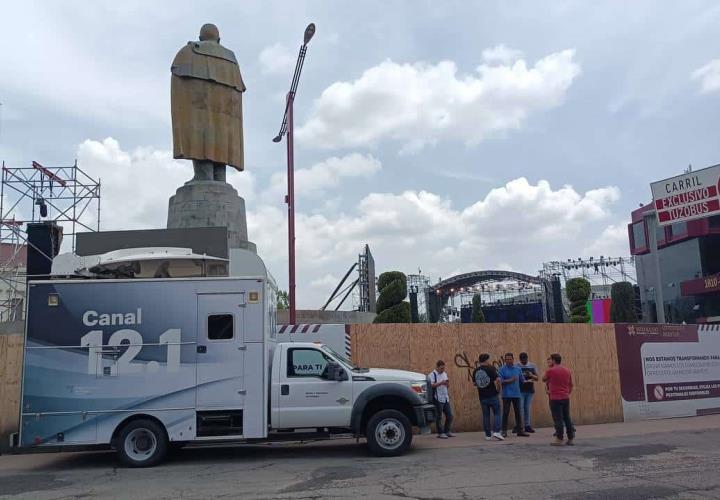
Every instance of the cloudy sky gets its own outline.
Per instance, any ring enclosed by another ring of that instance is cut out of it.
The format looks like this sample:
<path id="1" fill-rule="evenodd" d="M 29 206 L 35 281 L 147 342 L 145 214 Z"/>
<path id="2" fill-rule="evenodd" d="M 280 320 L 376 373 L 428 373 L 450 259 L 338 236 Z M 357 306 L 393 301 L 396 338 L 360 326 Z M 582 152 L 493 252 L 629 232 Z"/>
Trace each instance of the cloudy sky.
<path id="1" fill-rule="evenodd" d="M 421 1 L 169 2 L 67 1 L 61 2 L 4 2 L 0 8 L 0 29 L 7 44 L 0 54 L 0 159 L 16 167 L 36 160 L 48 165 L 78 164 L 103 182 L 103 230 L 165 227 L 168 196 L 193 174 L 190 163 L 171 159 L 169 67 L 176 51 L 195 37 L 204 21 L 218 24 L 224 45 L 236 52 L 247 88 L 244 95 L 246 170 L 229 178 L 247 202 L 250 237 L 283 288 L 287 283 L 284 147 L 271 142 L 280 124 L 285 96 L 306 23 L 315 22 L 318 30 L 310 45 L 296 104 L 298 306 L 318 308 L 367 242 L 374 251 L 378 271 L 396 269 L 415 274 L 419 268 L 434 280 L 460 272 L 496 268 L 536 273 L 543 261 L 587 256 L 628 255 L 626 229 L 630 211 L 650 198 L 649 182 L 680 173 L 690 164 L 698 168 L 720 163 L 720 36 L 720 5 L 714 1 L 653 2 Z"/>

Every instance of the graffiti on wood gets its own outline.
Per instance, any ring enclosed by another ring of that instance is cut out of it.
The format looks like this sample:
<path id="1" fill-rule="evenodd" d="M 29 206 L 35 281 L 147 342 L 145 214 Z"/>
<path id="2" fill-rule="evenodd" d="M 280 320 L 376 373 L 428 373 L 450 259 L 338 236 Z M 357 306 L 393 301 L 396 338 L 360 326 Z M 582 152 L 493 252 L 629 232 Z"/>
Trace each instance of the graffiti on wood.
<path id="1" fill-rule="evenodd" d="M 457 353 L 454 358 L 455 365 L 460 368 L 466 369 L 469 382 L 473 382 L 472 376 L 474 371 L 480 366 L 479 355 L 474 358 L 472 362 L 470 360 L 468 356 L 467 352 L 463 351 L 462 353 Z M 492 365 L 498 370 L 504 363 L 501 358 L 496 360 L 492 361 Z"/>

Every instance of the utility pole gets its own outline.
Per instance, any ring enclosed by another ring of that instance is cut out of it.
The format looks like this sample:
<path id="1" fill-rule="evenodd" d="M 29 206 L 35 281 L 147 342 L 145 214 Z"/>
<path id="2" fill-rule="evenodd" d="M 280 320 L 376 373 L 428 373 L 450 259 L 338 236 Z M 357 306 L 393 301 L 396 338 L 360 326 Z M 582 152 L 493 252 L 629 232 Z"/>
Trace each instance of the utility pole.
<path id="1" fill-rule="evenodd" d="M 650 248 L 653 260 L 655 275 L 655 298 L 657 323 L 664 324 L 665 322 L 664 297 L 663 282 L 661 276 L 661 270 L 657 240 L 657 231 L 659 224 L 657 214 L 655 210 L 648 210 L 645 214 L 645 220 L 649 238 Z"/>

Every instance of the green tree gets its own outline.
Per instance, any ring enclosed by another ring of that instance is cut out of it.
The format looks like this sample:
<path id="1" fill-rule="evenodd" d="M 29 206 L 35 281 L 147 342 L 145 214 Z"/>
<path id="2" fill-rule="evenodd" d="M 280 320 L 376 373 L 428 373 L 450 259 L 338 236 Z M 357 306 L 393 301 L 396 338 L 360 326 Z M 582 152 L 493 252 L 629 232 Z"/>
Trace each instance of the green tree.
<path id="1" fill-rule="evenodd" d="M 587 308 L 587 304 L 591 291 L 591 286 L 589 281 L 584 278 L 574 278 L 566 281 L 566 294 L 570 304 L 570 321 L 573 323 L 586 323 L 590 322 L 590 317 Z"/>
<path id="2" fill-rule="evenodd" d="M 481 303 L 481 294 L 474 294 L 472 300 L 472 308 L 471 323 L 484 323 L 485 321 L 484 314 L 482 310 Z"/>
<path id="3" fill-rule="evenodd" d="M 635 293 L 631 282 L 619 282 L 613 284 L 611 288 L 611 308 L 610 310 L 612 322 L 633 323 L 637 323 L 638 319 L 635 307 Z"/>
<path id="4" fill-rule="evenodd" d="M 278 310 L 285 310 L 289 309 L 289 299 L 288 292 L 278 289 L 276 293 L 276 302 Z"/>
<path id="5" fill-rule="evenodd" d="M 407 283 L 405 274 L 397 271 L 389 271 L 381 274 L 378 279 L 378 287 L 379 295 L 376 306 L 377 314 L 374 323 L 411 323 L 410 304 L 404 301 L 407 295 Z"/>

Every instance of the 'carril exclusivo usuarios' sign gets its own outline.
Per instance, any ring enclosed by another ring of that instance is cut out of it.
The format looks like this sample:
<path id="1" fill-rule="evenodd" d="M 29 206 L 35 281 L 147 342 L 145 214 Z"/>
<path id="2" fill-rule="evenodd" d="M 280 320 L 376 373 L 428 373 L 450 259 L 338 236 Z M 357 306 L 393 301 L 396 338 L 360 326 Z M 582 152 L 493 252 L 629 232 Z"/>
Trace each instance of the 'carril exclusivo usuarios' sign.
<path id="1" fill-rule="evenodd" d="M 707 168 L 687 173 L 651 184 L 654 203 L 660 225 L 666 225 L 706 217 L 720 213 L 720 165 Z"/>

